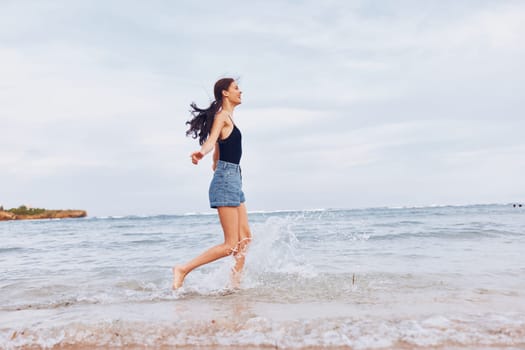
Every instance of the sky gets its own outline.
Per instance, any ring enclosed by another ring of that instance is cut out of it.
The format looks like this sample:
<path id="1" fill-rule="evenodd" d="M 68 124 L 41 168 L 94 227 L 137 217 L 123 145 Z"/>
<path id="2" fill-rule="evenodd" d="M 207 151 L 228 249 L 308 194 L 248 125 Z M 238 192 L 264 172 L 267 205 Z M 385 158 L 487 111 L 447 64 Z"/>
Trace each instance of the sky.
<path id="1" fill-rule="evenodd" d="M 197 140 L 185 136 L 191 101 L 206 108 L 211 101 L 215 80 L 234 76 L 243 92 L 243 103 L 235 109 L 234 119 L 243 135 L 243 184 L 248 211 L 302 209 L 384 207 L 525 202 L 525 1 L 446 0 L 357 1 L 136 1 L 0 0 L 0 204 L 7 208 L 24 205 L 57 209 L 86 209 L 90 216 L 178 214 L 209 211 L 208 188 L 212 175 L 210 155 L 195 167 L 188 156 L 199 148 Z"/>

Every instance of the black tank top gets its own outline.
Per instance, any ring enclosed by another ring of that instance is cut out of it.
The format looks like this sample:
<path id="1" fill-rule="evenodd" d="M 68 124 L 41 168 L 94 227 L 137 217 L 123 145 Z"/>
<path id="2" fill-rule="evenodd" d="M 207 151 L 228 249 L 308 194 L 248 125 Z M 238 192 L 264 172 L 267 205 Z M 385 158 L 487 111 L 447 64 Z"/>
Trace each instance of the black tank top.
<path id="1" fill-rule="evenodd" d="M 242 147 L 241 143 L 242 137 L 240 130 L 234 125 L 233 129 L 229 136 L 226 139 L 218 141 L 219 147 L 219 158 L 220 160 L 236 164 L 240 163 L 242 152 Z"/>

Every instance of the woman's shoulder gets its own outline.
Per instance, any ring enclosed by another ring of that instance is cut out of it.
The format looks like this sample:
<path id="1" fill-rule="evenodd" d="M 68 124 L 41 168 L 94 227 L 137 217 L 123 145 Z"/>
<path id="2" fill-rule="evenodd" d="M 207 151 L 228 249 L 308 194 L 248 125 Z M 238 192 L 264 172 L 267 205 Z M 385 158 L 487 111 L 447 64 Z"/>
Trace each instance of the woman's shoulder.
<path id="1" fill-rule="evenodd" d="M 218 112 L 217 112 L 215 116 L 215 120 L 217 120 L 221 122 L 228 123 L 230 119 L 229 116 L 228 112 L 222 110 Z"/>

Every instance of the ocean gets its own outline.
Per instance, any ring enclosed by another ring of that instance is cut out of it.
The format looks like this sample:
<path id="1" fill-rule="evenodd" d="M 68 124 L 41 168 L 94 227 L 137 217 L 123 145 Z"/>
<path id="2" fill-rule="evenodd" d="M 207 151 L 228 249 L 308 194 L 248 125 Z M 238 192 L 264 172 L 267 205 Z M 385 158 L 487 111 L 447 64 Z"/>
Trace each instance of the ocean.
<path id="1" fill-rule="evenodd" d="M 188 349 L 525 349 L 525 209 L 506 204 L 404 208 L 336 209 L 249 212 L 253 241 L 249 248 L 241 288 L 232 289 L 229 281 L 233 258 L 228 257 L 197 269 L 187 276 L 183 289 L 171 291 L 171 266 L 187 261 L 211 246 L 222 242 L 223 235 L 216 213 L 153 216 L 93 217 L 74 219 L 0 222 L 0 349 L 167 349 L 175 347 Z"/>

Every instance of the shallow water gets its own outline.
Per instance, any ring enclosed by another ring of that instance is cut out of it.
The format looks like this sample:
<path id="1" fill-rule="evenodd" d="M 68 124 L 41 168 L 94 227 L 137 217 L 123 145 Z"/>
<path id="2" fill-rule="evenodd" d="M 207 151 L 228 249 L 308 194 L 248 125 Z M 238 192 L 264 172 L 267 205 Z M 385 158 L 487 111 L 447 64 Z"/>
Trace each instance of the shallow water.
<path id="1" fill-rule="evenodd" d="M 214 349 L 233 346 L 239 347 L 316 348 L 336 347 L 360 349 L 398 348 L 403 349 L 438 348 L 506 348 L 525 348 L 525 223 L 525 209 L 504 205 L 475 205 L 419 208 L 381 208 L 354 210 L 328 210 L 249 213 L 254 240 L 250 248 L 241 290 L 229 288 L 229 272 L 234 260 L 228 257 L 190 273 L 181 291 L 171 292 L 171 266 L 189 259 L 223 239 L 217 215 L 201 214 L 174 216 L 99 218 L 68 220 L 1 222 L 0 227 L 0 345 L 5 349 L 71 347 L 79 348 L 134 347 L 207 346 Z"/>

